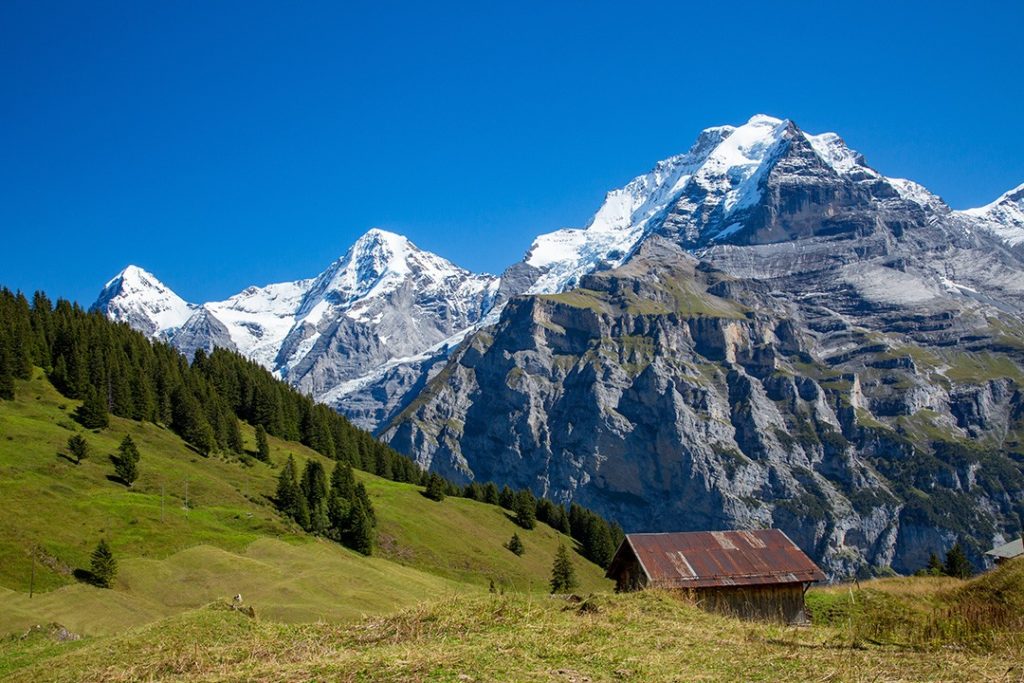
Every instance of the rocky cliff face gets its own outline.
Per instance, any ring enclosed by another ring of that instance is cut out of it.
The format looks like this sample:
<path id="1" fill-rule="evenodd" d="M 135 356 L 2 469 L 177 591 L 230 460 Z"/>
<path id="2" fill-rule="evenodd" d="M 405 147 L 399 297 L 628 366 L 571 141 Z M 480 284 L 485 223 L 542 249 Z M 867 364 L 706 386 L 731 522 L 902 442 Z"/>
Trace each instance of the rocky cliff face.
<path id="1" fill-rule="evenodd" d="M 757 115 L 743 125 L 708 128 L 686 153 L 671 157 L 608 196 L 588 225 L 540 235 L 524 258 L 496 278 L 471 274 L 389 232 L 370 231 L 317 279 L 249 289 L 222 303 L 188 305 L 144 271 L 130 269 L 107 284 L 98 307 L 189 352 L 214 344 L 238 349 L 369 428 L 379 428 L 391 444 L 428 467 L 460 480 L 493 480 L 593 507 L 633 531 L 780 526 L 835 577 L 892 568 L 910 572 L 960 539 L 978 564 L 983 550 L 1020 531 L 1024 510 L 1024 371 L 1024 193 L 1017 187 L 986 207 L 957 212 L 919 184 L 879 174 L 835 134 L 810 135 L 788 121 Z"/>
<path id="2" fill-rule="evenodd" d="M 1024 263 L 1002 236 L 973 222 L 912 182 L 883 178 L 834 136 L 806 136 L 790 122 L 759 120 L 760 134 L 737 142 L 735 154 L 751 162 L 740 172 L 709 161 L 684 181 L 618 268 L 579 276 L 579 287 L 563 293 L 516 298 L 507 303 L 497 324 L 470 337 L 383 434 L 393 446 L 454 479 L 511 482 L 562 501 L 575 500 L 620 521 L 629 531 L 775 526 L 782 528 L 835 577 L 892 568 L 911 572 L 960 538 L 980 564 L 982 550 L 1020 530 L 1024 511 L 1024 453 L 1021 448 Z"/>

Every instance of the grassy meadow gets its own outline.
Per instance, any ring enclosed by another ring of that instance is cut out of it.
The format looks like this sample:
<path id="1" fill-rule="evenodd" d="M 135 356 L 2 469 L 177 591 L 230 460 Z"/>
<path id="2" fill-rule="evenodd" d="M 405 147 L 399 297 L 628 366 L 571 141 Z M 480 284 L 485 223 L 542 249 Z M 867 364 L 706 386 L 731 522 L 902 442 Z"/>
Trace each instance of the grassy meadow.
<path id="1" fill-rule="evenodd" d="M 0 405 L 0 679 L 15 681 L 301 681 L 314 680 L 501 681 L 1024 681 L 1024 562 L 1016 561 L 968 582 L 933 577 L 888 579 L 812 589 L 807 595 L 812 626 L 795 627 L 740 621 L 704 612 L 677 595 L 658 591 L 616 595 L 598 567 L 574 555 L 581 599 L 548 596 L 547 583 L 556 546 L 571 541 L 543 524 L 524 532 L 501 508 L 465 499 L 428 500 L 417 487 L 359 473 L 378 515 L 378 543 L 373 557 L 364 557 L 332 542 L 310 536 L 275 512 L 271 501 L 280 467 L 290 453 L 299 461 L 322 457 L 297 444 L 271 438 L 272 464 L 245 457 L 201 457 L 165 428 L 113 418 L 109 429 L 86 433 L 70 418 L 76 404 L 61 397 L 39 374 L 17 386 L 17 399 Z M 74 579 L 100 537 L 108 538 L 120 566 L 111 590 L 100 589 Z M 112 479 L 110 456 L 129 432 L 142 452 L 139 479 L 131 489 Z M 73 432 L 87 435 L 93 455 L 78 466 L 66 455 L 65 443 Z M 527 552 L 519 558 L 503 547 L 514 531 L 520 534 Z M 256 616 L 233 609 L 229 600 L 238 592 Z M 254 432 L 245 426 L 246 447 L 254 448 Z"/>
<path id="2" fill-rule="evenodd" d="M 272 465 L 247 457 L 201 457 L 168 429 L 112 417 L 110 427 L 97 433 L 83 430 L 70 418 L 77 404 L 61 397 L 39 373 L 32 381 L 17 384 L 17 401 L 0 403 L 0 616 L 0 635 L 26 629 L 33 624 L 58 622 L 80 635 L 111 634 L 239 594 L 264 618 L 287 622 L 347 619 L 385 612 L 447 594 L 485 592 L 492 580 L 499 589 L 544 592 L 557 544 L 574 542 L 543 524 L 530 532 L 517 527 L 502 508 L 464 499 L 428 500 L 417 487 L 358 472 L 377 511 L 379 544 L 374 556 L 366 558 L 335 543 L 310 536 L 276 512 L 271 502 L 281 463 L 293 454 L 301 468 L 306 458 L 320 458 L 329 471 L 333 464 L 300 444 L 270 438 Z M 75 580 L 74 570 L 88 568 L 90 554 L 101 536 L 109 540 L 120 567 L 112 590 L 102 590 Z M 124 435 L 130 433 L 142 452 L 139 480 L 130 489 L 113 479 L 111 457 Z M 602 590 L 609 585 L 598 567 L 576 555 L 575 564 L 584 590 Z M 67 456 L 66 441 L 74 433 L 86 434 L 92 455 L 78 466 Z M 527 551 L 519 558 L 502 546 L 517 531 Z M 247 447 L 255 449 L 253 430 L 243 426 Z"/>

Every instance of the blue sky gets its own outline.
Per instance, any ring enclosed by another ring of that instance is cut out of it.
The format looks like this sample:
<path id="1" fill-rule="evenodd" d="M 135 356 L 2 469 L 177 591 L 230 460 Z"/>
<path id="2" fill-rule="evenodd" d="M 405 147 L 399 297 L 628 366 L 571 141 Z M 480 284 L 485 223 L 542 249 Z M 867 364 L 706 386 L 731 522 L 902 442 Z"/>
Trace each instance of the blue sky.
<path id="1" fill-rule="evenodd" d="M 983 204 L 1024 180 L 1020 39 L 1024 2 L 692 3 L 519 2 L 509 3 L 174 2 L 5 0 L 0 9 L 0 284 L 91 302 L 102 283 L 129 262 L 144 266 L 192 302 L 223 298 L 249 285 L 314 276 L 372 225 L 392 229 L 468 268 L 496 272 L 520 257 L 537 233 L 584 224 L 607 192 L 689 145 L 704 126 L 742 122 L 758 111 L 792 119 L 809 132 L 837 131 L 883 173 L 919 180 L 957 208 Z"/>

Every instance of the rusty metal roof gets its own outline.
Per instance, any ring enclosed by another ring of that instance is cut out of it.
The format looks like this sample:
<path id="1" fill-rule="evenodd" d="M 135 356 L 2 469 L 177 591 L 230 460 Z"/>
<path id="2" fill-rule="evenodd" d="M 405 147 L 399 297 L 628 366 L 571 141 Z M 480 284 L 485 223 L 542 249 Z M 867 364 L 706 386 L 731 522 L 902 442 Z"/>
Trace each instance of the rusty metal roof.
<path id="1" fill-rule="evenodd" d="M 998 559 L 1010 559 L 1024 555 L 1024 537 L 1009 542 L 986 552 L 985 555 Z"/>
<path id="2" fill-rule="evenodd" d="M 613 579 L 621 564 L 628 561 L 631 555 L 637 558 L 652 584 L 685 588 L 778 584 L 821 581 L 827 577 L 780 529 L 765 530 L 628 534 L 616 553 L 606 575 Z"/>

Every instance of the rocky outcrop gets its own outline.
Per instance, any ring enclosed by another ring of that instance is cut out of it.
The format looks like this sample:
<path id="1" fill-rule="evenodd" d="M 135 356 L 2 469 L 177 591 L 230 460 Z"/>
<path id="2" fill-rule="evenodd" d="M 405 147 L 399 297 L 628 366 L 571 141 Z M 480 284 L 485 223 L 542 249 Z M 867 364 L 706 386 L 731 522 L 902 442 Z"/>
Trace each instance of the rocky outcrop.
<path id="1" fill-rule="evenodd" d="M 1024 476 L 1020 388 L 1024 355 L 1024 261 L 991 231 L 973 229 L 932 195 L 911 183 L 883 178 L 835 139 L 820 140 L 785 123 L 772 128 L 753 172 L 697 174 L 649 225 L 649 231 L 619 268 L 582 275 L 573 291 L 511 299 L 494 326 L 471 336 L 384 431 L 384 439 L 425 466 L 462 481 L 491 480 L 527 487 L 559 501 L 584 503 L 635 531 L 780 526 L 834 577 L 876 572 L 886 567 L 909 573 L 960 539 L 978 565 L 994 538 L 1019 533 L 1024 515 Z"/>
<path id="2" fill-rule="evenodd" d="M 493 480 L 595 508 L 633 531 L 780 526 L 835 577 L 889 567 L 909 572 L 959 539 L 977 564 L 990 543 L 1020 532 L 1024 512 L 1022 364 L 1024 357 L 1024 218 L 1021 187 L 982 209 L 957 212 L 914 182 L 881 175 L 834 134 L 810 135 L 786 120 L 757 115 L 742 125 L 704 130 L 692 147 L 611 193 L 587 225 L 543 234 L 500 279 L 469 273 L 389 232 L 372 230 L 317 279 L 249 289 L 227 301 L 194 307 L 139 269 L 128 269 L 106 286 L 97 307 L 187 351 L 213 344 L 233 346 L 371 429 L 426 466 L 460 480 Z"/>

